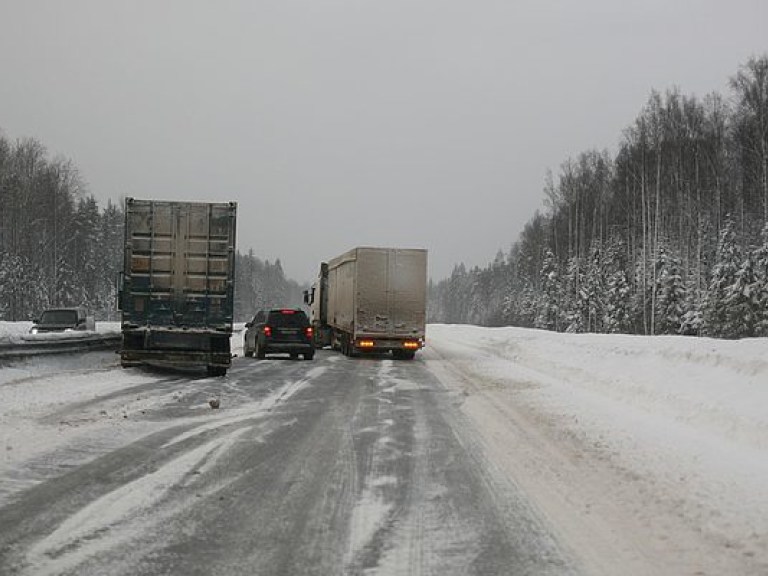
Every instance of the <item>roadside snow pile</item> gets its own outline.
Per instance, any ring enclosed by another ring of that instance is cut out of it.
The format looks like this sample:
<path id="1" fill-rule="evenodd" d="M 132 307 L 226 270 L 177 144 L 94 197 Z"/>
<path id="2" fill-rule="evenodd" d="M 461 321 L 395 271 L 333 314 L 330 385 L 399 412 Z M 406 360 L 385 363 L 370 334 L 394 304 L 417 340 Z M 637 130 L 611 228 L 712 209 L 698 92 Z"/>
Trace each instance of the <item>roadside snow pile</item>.
<path id="1" fill-rule="evenodd" d="M 617 473 L 613 483 L 628 482 L 638 485 L 633 495 L 625 488 L 619 498 L 635 498 L 634 518 L 647 517 L 648 526 L 659 520 L 652 517 L 659 510 L 672 517 L 681 518 L 689 527 L 722 544 L 723 548 L 768 565 L 768 353 L 768 339 L 725 341 L 694 337 L 569 334 L 514 328 L 484 328 L 469 326 L 429 325 L 427 332 L 428 356 L 446 367 L 444 377 L 450 388 L 467 396 L 462 407 L 488 439 L 510 433 L 501 429 L 493 430 L 488 422 L 518 415 L 519 419 L 529 418 L 524 425 L 541 426 L 557 445 L 569 443 L 573 462 L 590 462 L 590 466 L 605 465 Z M 611 490 L 608 470 L 605 493 Z"/>
<path id="2" fill-rule="evenodd" d="M 29 334 L 29 331 L 34 324 L 31 322 L 16 322 L 0 321 L 0 342 L 7 341 Z"/>
<path id="3" fill-rule="evenodd" d="M 95 331 L 50 332 L 51 333 L 29 334 L 30 330 L 34 324 L 28 321 L 14 322 L 0 321 L 0 345 L 5 344 L 20 344 L 26 341 L 31 341 L 81 338 L 85 335 L 100 334 L 118 334 L 120 331 L 120 322 L 96 322 L 96 327 Z"/>
<path id="4" fill-rule="evenodd" d="M 705 338 L 666 336 L 648 337 L 619 335 L 565 334 L 513 328 L 486 329 L 475 327 L 429 325 L 428 343 L 446 351 L 460 352 L 465 355 L 480 351 L 476 368 L 497 379 L 522 378 L 547 386 L 543 394 L 566 409 L 576 393 L 588 395 L 592 401 L 610 400 L 613 409 L 620 405 L 654 415 L 658 419 L 684 423 L 704 431 L 764 449 L 768 448 L 768 357 L 768 339 L 752 339 L 737 341 L 723 341 Z M 628 414 L 622 411 L 615 415 L 622 421 Z M 594 416 L 601 413 L 598 405 Z M 587 396 L 580 400 L 583 407 Z"/>

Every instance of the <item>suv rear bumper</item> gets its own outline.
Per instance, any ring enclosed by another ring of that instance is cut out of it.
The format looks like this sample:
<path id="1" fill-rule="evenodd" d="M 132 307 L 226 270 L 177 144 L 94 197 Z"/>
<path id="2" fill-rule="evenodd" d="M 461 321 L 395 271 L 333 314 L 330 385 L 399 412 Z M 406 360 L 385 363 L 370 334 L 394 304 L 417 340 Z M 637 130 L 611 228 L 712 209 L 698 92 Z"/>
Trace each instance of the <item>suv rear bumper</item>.
<path id="1" fill-rule="evenodd" d="M 265 342 L 263 349 L 265 353 L 279 352 L 292 353 L 309 353 L 314 351 L 314 346 L 310 344 L 298 342 Z"/>

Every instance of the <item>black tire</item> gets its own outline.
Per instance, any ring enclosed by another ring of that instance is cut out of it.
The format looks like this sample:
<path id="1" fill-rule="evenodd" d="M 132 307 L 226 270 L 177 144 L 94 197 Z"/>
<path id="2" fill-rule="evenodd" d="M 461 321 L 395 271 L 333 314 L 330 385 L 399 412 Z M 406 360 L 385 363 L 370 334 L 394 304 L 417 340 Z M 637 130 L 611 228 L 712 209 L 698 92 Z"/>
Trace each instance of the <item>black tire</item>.
<path id="1" fill-rule="evenodd" d="M 227 369 L 228 368 L 216 366 L 207 366 L 207 373 L 209 377 L 221 377 L 226 375 Z"/>
<path id="2" fill-rule="evenodd" d="M 262 345 L 260 345 L 258 341 L 257 340 L 255 350 L 255 354 L 256 358 L 262 360 L 263 358 L 264 360 L 266 355 Z"/>
<path id="3" fill-rule="evenodd" d="M 290 358 L 293 360 L 297 360 L 299 358 L 299 354 L 297 353 L 290 353 Z"/>
<path id="4" fill-rule="evenodd" d="M 308 360 L 309 361 L 313 360 L 314 356 L 314 351 L 306 353 L 303 354 L 303 356 L 304 360 Z"/>
<path id="5" fill-rule="evenodd" d="M 246 347 L 244 347 L 244 355 L 247 357 L 253 357 L 254 353 L 253 351 Z"/>

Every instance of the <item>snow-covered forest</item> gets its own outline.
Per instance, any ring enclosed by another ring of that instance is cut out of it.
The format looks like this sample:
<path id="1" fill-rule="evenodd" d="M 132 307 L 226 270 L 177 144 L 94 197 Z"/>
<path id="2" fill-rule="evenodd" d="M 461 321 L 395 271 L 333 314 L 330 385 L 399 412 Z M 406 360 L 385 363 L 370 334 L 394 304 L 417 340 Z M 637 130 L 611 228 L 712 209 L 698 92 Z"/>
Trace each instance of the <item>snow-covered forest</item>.
<path id="1" fill-rule="evenodd" d="M 46 308 L 60 306 L 84 306 L 100 320 L 117 320 L 116 299 L 118 273 L 123 264 L 123 211 L 121 206 L 109 201 L 102 208 L 88 190 L 71 161 L 58 158 L 50 159 L 43 145 L 32 138 L 11 142 L 0 134 L 0 320 L 30 320 Z M 236 255 L 235 320 L 248 319 L 259 307 L 301 303 L 301 286 L 285 278 L 280 262 L 262 261 L 250 252 Z"/>
<path id="2" fill-rule="evenodd" d="M 448 279 L 430 285 L 429 320 L 437 322 L 527 326 L 559 331 L 655 334 L 703 334 L 729 338 L 768 335 L 768 55 L 743 64 L 729 81 L 730 93 L 727 97 L 713 92 L 702 99 L 682 94 L 678 89 L 652 93 L 636 119 L 623 132 L 617 153 L 587 151 L 565 161 L 557 174 L 547 174 L 544 187 L 545 209 L 532 217 L 508 254 L 500 252 L 486 268 L 456 266 Z"/>

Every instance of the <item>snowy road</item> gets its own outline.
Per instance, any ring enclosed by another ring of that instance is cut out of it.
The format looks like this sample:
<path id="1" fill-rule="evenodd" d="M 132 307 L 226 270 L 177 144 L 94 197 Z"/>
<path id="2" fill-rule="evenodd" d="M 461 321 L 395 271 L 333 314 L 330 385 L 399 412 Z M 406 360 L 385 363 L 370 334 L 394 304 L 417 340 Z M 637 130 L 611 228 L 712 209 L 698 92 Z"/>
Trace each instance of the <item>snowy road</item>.
<path id="1" fill-rule="evenodd" d="M 0 368 L 0 574 L 368 574 L 373 575 L 640 574 L 768 574 L 765 410 L 766 361 L 760 343 L 725 343 L 714 351 L 708 341 L 672 338 L 661 345 L 642 339 L 576 337 L 510 329 L 429 326 L 430 347 L 410 363 L 381 358 L 348 358 L 323 350 L 313 362 L 238 358 L 225 379 L 119 369 L 108 352 Z M 730 394 L 713 395 L 713 374 L 726 380 Z M 664 382 L 663 374 L 687 366 L 688 375 Z M 210 409 L 210 398 L 221 398 L 221 409 Z M 690 367 L 703 364 L 709 380 Z"/>
<path id="2" fill-rule="evenodd" d="M 104 383 L 104 394 L 75 393 L 72 403 L 60 392 L 56 402 L 41 410 L 44 399 L 38 397 L 37 427 L 83 427 L 84 431 L 57 445 L 55 454 L 28 446 L 22 459 L 5 464 L 6 504 L 0 511 L 0 562 L 2 574 L 433 574 L 574 574 L 571 562 L 513 484 L 500 477 L 476 449 L 476 439 L 466 431 L 454 399 L 430 373 L 425 361 L 397 362 L 387 359 L 349 359 L 324 350 L 313 362 L 237 360 L 227 379 L 189 379 L 105 369 L 7 384 L 2 389 L 44 387 L 95 378 Z M 206 400 L 220 396 L 223 407 L 211 411 Z M 115 443 L 115 428 L 121 428 L 126 443 Z M 8 476 L 24 486 L 13 493 Z M 104 441 L 105 430 L 112 430 L 112 442 Z M 81 386 L 93 392 L 99 388 L 92 383 Z M 73 457 L 71 468 L 61 460 Z"/>

